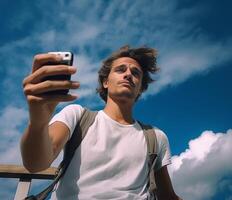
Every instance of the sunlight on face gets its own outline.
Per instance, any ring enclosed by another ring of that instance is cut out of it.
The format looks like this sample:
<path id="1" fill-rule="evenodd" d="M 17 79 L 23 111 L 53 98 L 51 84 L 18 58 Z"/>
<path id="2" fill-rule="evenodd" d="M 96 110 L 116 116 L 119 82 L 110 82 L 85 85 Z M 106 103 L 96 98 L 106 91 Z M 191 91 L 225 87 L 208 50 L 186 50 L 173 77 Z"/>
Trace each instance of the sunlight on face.
<path id="1" fill-rule="evenodd" d="M 118 59 L 117 59 L 112 63 L 112 67 L 107 80 L 103 83 L 104 87 L 108 89 L 108 96 L 112 97 L 116 97 L 122 99 L 130 99 L 134 101 L 139 94 L 140 93 L 142 80 L 143 73 L 139 64 L 137 61 L 129 57 L 123 57 Z"/>

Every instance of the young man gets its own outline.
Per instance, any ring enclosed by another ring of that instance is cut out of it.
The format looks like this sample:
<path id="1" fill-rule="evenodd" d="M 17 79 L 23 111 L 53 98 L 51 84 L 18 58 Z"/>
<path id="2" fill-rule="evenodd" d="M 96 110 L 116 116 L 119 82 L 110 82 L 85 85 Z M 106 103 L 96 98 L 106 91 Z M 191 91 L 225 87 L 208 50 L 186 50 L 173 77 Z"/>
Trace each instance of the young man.
<path id="1" fill-rule="evenodd" d="M 99 86 L 97 90 L 102 98 L 106 103 L 105 108 L 98 112 L 94 122 L 90 127 L 84 139 L 78 148 L 65 175 L 59 183 L 55 192 L 53 192 L 52 199 L 57 199 L 74 200 L 81 199 L 149 199 L 148 186 L 148 181 L 147 146 L 143 131 L 139 124 L 133 117 L 133 107 L 136 101 L 152 81 L 150 74 L 157 71 L 156 62 L 156 50 L 149 48 L 132 48 L 125 46 L 114 53 L 104 61 L 99 73 Z M 51 119 L 53 113 L 58 103 L 75 100 L 77 98 L 71 94 L 65 95 L 43 95 L 44 92 L 60 89 L 75 89 L 79 87 L 79 83 L 72 81 L 40 81 L 45 77 L 49 75 L 64 74 L 74 74 L 77 70 L 73 67 L 61 66 L 57 67 L 53 66 L 46 66 L 45 62 L 58 62 L 61 58 L 50 54 L 41 54 L 35 56 L 33 66 L 32 74 L 25 78 L 23 83 L 24 91 L 29 107 L 30 121 L 21 141 L 21 149 L 24 166 L 30 171 L 35 172 L 48 168 L 63 148 L 66 143 L 69 139 L 84 110 L 82 106 L 78 105 L 69 105 Z M 170 164 L 170 151 L 167 137 L 161 130 L 155 129 L 158 142 L 158 157 L 155 166 L 155 174 L 157 189 L 157 196 L 159 200 L 176 200 L 181 199 L 174 193 L 167 169 L 167 165 Z"/>

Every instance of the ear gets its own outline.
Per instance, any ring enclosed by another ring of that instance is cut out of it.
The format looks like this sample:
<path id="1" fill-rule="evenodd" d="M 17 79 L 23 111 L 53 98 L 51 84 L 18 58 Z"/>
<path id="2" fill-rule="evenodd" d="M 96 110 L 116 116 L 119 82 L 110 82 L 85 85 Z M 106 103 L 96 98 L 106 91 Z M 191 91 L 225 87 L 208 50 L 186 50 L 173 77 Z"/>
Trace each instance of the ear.
<path id="1" fill-rule="evenodd" d="M 106 90 L 108 87 L 108 79 L 104 79 L 103 84 L 103 86 Z"/>

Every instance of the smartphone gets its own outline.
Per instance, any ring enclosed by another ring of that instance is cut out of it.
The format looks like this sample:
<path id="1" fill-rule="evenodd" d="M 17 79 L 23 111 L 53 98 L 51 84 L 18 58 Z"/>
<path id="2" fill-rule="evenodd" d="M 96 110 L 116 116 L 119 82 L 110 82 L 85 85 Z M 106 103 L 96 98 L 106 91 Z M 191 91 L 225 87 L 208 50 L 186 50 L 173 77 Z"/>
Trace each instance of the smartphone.
<path id="1" fill-rule="evenodd" d="M 65 65 L 72 66 L 73 62 L 73 53 L 71 52 L 48 52 L 48 54 L 53 54 L 58 55 L 62 57 L 62 61 L 58 62 L 59 63 L 53 62 L 46 63 L 46 65 Z M 63 75 L 58 75 L 48 76 L 43 79 L 43 81 L 50 80 L 69 80 L 71 79 L 71 75 L 61 74 Z M 46 92 L 43 94 L 50 95 L 64 95 L 68 93 L 70 91 L 67 89 L 63 90 L 57 90 Z"/>

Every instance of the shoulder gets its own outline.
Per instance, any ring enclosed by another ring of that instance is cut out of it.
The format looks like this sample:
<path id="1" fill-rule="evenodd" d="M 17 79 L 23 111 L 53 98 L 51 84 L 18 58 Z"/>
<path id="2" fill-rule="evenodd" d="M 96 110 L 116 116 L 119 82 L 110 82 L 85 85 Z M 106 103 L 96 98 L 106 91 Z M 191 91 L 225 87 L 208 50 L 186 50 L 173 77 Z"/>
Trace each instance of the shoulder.
<path id="1" fill-rule="evenodd" d="M 168 138 L 165 132 L 160 129 L 156 128 L 154 128 L 156 134 L 158 147 L 158 156 L 157 161 L 155 166 L 155 170 L 157 170 L 164 166 L 165 166 L 171 163 L 171 153 L 170 149 L 169 142 Z"/>
<path id="2" fill-rule="evenodd" d="M 142 129 L 143 129 L 142 126 L 147 127 L 145 128 L 146 130 L 148 126 L 149 129 L 153 129 L 157 140 L 157 147 L 158 145 L 157 149 L 159 154 L 160 153 L 167 150 L 169 151 L 170 147 L 169 148 L 169 143 L 168 138 L 165 132 L 162 130 L 156 127 L 149 125 L 145 125 L 142 123 L 138 121 L 139 124 Z"/>
<path id="3" fill-rule="evenodd" d="M 81 105 L 77 104 L 71 104 L 69 105 L 64 107 L 61 111 L 62 112 L 83 112 L 84 110 L 84 109 Z"/>
<path id="4" fill-rule="evenodd" d="M 79 119 L 81 116 L 84 110 L 84 109 L 81 105 L 75 104 L 71 104 L 65 107 L 57 114 L 56 115 L 56 116 L 67 117 L 65 118 L 69 117 L 74 118 L 72 117 Z"/>
<path id="5" fill-rule="evenodd" d="M 142 123 L 139 121 L 137 121 L 141 129 L 145 130 L 146 129 L 153 129 L 155 133 L 157 140 L 158 144 L 168 143 L 168 138 L 164 131 L 163 131 L 160 129 L 151 125 L 149 125 Z"/>
<path id="6" fill-rule="evenodd" d="M 156 134 L 157 139 L 158 143 L 162 144 L 167 143 L 168 143 L 168 138 L 165 132 L 162 130 L 158 128 L 155 127 L 153 128 Z"/>
<path id="7" fill-rule="evenodd" d="M 166 150 L 170 151 L 169 142 L 168 138 L 165 132 L 162 130 L 158 128 L 154 127 L 154 130 L 156 134 L 158 146 L 158 152 L 166 151 Z"/>
<path id="8" fill-rule="evenodd" d="M 71 104 L 65 107 L 52 118 L 49 124 L 51 125 L 53 123 L 57 121 L 63 122 L 69 128 L 71 133 L 74 129 L 77 123 L 81 117 L 83 112 L 84 112 L 84 108 L 80 105 L 76 104 Z"/>

